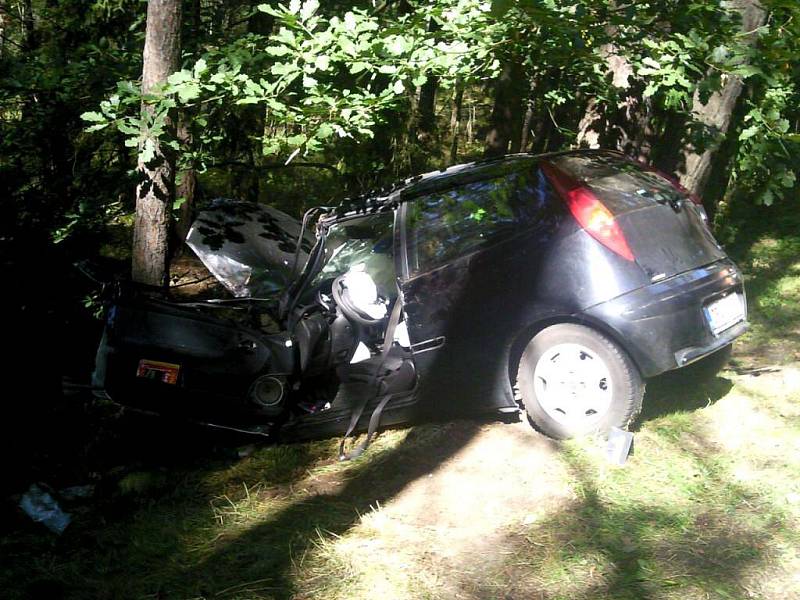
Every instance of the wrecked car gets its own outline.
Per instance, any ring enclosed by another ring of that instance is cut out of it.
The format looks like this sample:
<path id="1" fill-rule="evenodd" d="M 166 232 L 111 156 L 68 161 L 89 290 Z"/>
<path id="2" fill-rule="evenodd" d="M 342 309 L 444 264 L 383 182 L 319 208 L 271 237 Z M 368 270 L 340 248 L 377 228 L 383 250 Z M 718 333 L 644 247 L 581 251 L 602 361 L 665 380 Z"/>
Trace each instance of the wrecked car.
<path id="1" fill-rule="evenodd" d="M 641 409 L 646 379 L 726 349 L 748 328 L 742 275 L 711 234 L 702 206 L 674 181 L 615 152 L 576 151 L 546 155 L 514 155 L 452 167 L 402 182 L 393 189 L 327 209 L 311 209 L 301 223 L 269 206 L 220 199 L 198 215 L 186 242 L 231 295 L 227 299 L 181 302 L 133 285 L 119 285 L 110 305 L 93 378 L 112 400 L 139 409 L 188 417 L 202 422 L 285 439 L 329 436 L 437 417 L 485 413 L 526 414 L 533 426 L 551 437 L 566 438 L 628 426 Z"/>

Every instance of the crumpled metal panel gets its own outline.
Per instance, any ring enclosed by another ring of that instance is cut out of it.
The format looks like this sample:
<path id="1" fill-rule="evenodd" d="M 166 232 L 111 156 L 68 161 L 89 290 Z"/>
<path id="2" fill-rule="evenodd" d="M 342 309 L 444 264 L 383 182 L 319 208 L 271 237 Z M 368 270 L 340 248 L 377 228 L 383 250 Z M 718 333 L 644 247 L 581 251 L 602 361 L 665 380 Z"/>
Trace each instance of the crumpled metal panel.
<path id="1" fill-rule="evenodd" d="M 212 200 L 210 208 L 200 212 L 189 232 L 186 242 L 214 276 L 236 297 L 264 297 L 273 295 L 285 288 L 290 282 L 297 240 L 302 226 L 299 221 L 279 210 L 265 205 L 223 198 Z M 306 231 L 298 258 L 298 269 L 302 268 L 315 241 L 313 234 Z"/>

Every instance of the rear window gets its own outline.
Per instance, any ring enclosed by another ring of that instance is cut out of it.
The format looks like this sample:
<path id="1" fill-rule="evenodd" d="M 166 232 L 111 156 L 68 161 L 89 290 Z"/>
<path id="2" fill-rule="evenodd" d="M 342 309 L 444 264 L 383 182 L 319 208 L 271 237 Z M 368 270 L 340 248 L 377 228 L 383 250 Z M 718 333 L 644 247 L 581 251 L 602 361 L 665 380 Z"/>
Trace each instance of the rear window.
<path id="1" fill-rule="evenodd" d="M 674 187 L 672 183 L 655 172 L 649 171 L 622 157 L 611 155 L 596 155 L 588 154 L 554 157 L 551 162 L 559 169 L 573 178 L 586 184 L 612 213 L 619 214 L 643 207 L 650 206 L 654 203 L 671 204 L 677 201 L 684 201 L 688 198 Z"/>

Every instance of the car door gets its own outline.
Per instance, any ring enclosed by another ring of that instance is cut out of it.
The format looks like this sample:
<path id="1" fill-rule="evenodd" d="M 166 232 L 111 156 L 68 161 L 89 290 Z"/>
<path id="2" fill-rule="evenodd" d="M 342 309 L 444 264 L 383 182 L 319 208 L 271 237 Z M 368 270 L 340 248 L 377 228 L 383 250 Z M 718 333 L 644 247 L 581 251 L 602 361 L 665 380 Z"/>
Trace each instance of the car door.
<path id="1" fill-rule="evenodd" d="M 507 380 L 507 347 L 522 307 L 531 294 L 537 260 L 529 256 L 532 246 L 541 243 L 548 229 L 542 208 L 547 199 L 538 202 L 543 187 L 536 163 L 524 163 L 511 169 L 490 169 L 477 180 L 469 180 L 413 197 L 403 204 L 407 276 L 402 285 L 408 331 L 420 377 L 420 403 L 433 412 L 465 411 L 515 407 L 510 386 L 497 386 L 497 380 Z"/>

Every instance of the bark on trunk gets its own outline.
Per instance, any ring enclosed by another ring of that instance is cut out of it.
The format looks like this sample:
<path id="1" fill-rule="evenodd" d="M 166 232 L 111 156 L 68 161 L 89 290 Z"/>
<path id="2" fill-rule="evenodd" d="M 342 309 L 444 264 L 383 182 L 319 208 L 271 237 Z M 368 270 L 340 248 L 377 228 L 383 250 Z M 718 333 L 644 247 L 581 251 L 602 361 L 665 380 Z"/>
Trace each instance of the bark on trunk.
<path id="1" fill-rule="evenodd" d="M 505 65 L 495 87 L 495 100 L 490 120 L 490 128 L 486 137 L 485 156 L 500 156 L 509 151 L 509 144 L 512 143 L 511 152 L 519 151 L 520 138 L 518 134 L 522 118 L 522 97 L 521 82 L 525 80 L 520 62 L 511 60 Z"/>
<path id="2" fill-rule="evenodd" d="M 180 255 L 183 249 L 183 243 L 187 236 L 190 227 L 195 201 L 195 193 L 197 181 L 196 170 L 190 166 L 179 173 L 176 188 L 176 199 L 182 199 L 175 228 L 176 240 L 175 255 Z M 179 122 L 177 136 L 182 148 L 191 145 L 192 137 L 186 121 L 188 117 L 184 116 Z"/>
<path id="3" fill-rule="evenodd" d="M 723 84 L 721 89 L 712 94 L 704 105 L 696 91 L 693 100 L 692 116 L 695 122 L 701 125 L 710 141 L 706 146 L 700 147 L 690 144 L 683 151 L 684 167 L 680 177 L 682 185 L 692 192 L 702 196 L 712 170 L 714 157 L 728 131 L 737 101 L 743 90 L 743 81 L 736 75 L 723 76 Z M 756 0 L 732 0 L 727 4 L 731 9 L 739 11 L 742 17 L 742 32 L 748 34 L 746 41 L 750 44 L 754 44 L 756 37 L 755 31 L 765 23 L 767 14 Z"/>
<path id="4" fill-rule="evenodd" d="M 133 239 L 132 276 L 135 281 L 157 286 L 167 284 L 167 267 L 170 215 L 174 197 L 174 161 L 162 144 L 155 140 L 155 154 L 153 159 L 147 163 L 139 160 L 138 167 L 140 182 L 136 190 L 136 214 Z M 148 4 L 142 80 L 142 89 L 145 94 L 165 82 L 168 76 L 178 68 L 180 50 L 181 0 L 149 0 Z M 143 111 L 152 111 L 152 107 L 144 103 Z"/>
<path id="5" fill-rule="evenodd" d="M 418 121 L 417 138 L 420 143 L 424 145 L 429 144 L 435 131 L 436 122 L 435 107 L 436 95 L 439 81 L 437 76 L 429 76 L 426 82 L 421 86 L 418 109 Z"/>
<path id="6" fill-rule="evenodd" d="M 4 55 L 5 41 L 6 17 L 5 12 L 5 6 L 0 6 L 0 59 L 2 59 Z"/>
<path id="7" fill-rule="evenodd" d="M 450 127 L 451 137 L 449 159 L 449 163 L 452 165 L 457 163 L 459 138 L 461 122 L 461 115 L 464 91 L 464 85 L 458 80 L 455 85 L 451 109 Z"/>
<path id="8" fill-rule="evenodd" d="M 580 147 L 598 148 L 609 145 L 619 146 L 619 140 L 611 141 L 614 136 L 609 130 L 608 124 L 610 119 L 604 107 L 600 105 L 595 98 L 590 98 L 583 116 L 579 124 L 576 144 Z M 599 51 L 606 63 L 607 71 L 612 77 L 612 85 L 619 90 L 626 90 L 630 88 L 629 78 L 633 73 L 633 69 L 629 62 L 623 57 L 618 55 L 616 47 L 612 44 L 604 44 Z M 635 98 L 628 96 L 621 101 L 618 108 L 623 110 L 632 103 L 636 102 Z M 616 35 L 613 27 L 606 32 L 610 36 Z"/>
<path id="9" fill-rule="evenodd" d="M 35 50 L 38 45 L 35 34 L 35 24 L 31 0 L 25 0 L 22 5 L 22 12 L 23 48 L 29 52 Z"/>
<path id="10" fill-rule="evenodd" d="M 521 132 L 520 141 L 520 151 L 526 152 L 529 144 L 532 123 L 533 123 L 534 112 L 533 103 L 529 102 L 526 110 Z"/>

